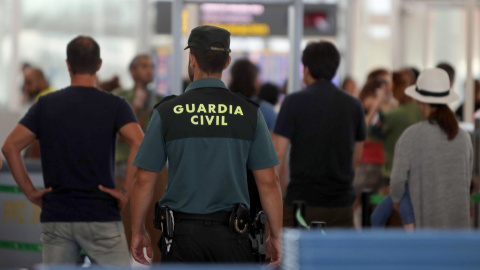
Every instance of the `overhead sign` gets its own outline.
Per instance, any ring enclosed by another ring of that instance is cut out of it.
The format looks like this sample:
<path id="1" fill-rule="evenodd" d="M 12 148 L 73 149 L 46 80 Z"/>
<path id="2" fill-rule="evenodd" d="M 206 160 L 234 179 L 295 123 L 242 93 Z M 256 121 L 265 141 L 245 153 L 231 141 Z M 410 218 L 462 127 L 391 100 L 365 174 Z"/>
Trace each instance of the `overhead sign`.
<path id="1" fill-rule="evenodd" d="M 284 36 L 288 35 L 288 5 L 262 4 L 234 4 L 212 3 L 203 3 L 198 5 L 198 23 L 195 25 L 212 25 L 224 28 L 231 32 L 235 36 L 262 36 L 275 35 Z M 336 19 L 337 5 L 331 4 L 317 4 L 313 5 L 305 5 L 304 10 L 304 36 L 311 36 L 336 35 L 337 24 Z M 171 34 L 171 2 L 157 2 L 156 7 L 157 11 L 155 29 L 156 33 L 163 34 Z M 181 14 L 184 18 L 182 28 L 186 28 L 185 14 Z"/>
<path id="2" fill-rule="evenodd" d="M 171 10 L 172 12 L 171 3 L 169 2 L 156 2 L 155 5 L 156 9 L 155 28 L 155 33 L 160 34 L 170 34 L 172 26 L 171 21 L 172 17 L 171 16 Z"/>
<path id="3" fill-rule="evenodd" d="M 267 5 L 255 4 L 226 4 L 206 3 L 200 5 L 200 24 L 206 24 L 221 27 L 227 29 L 232 35 L 243 36 L 285 35 L 287 26 L 287 10 L 286 6 Z"/>

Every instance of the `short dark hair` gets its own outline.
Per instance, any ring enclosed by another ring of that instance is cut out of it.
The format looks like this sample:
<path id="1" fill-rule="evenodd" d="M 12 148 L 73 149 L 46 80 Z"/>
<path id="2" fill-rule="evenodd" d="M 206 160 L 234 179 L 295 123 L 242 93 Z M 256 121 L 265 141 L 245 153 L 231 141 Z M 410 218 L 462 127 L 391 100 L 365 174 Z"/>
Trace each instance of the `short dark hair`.
<path id="1" fill-rule="evenodd" d="M 337 49 L 332 43 L 324 41 L 319 42 L 315 42 L 309 43 L 303 52 L 302 60 L 303 65 L 309 69 L 311 76 L 315 79 L 320 79 L 331 80 L 335 75 L 338 67 L 340 63 L 340 55 Z"/>
<path id="2" fill-rule="evenodd" d="M 270 83 L 266 83 L 262 85 L 260 91 L 259 98 L 268 102 L 275 106 L 278 101 L 279 90 L 278 87 L 274 84 Z"/>
<path id="3" fill-rule="evenodd" d="M 258 75 L 258 68 L 251 62 L 247 59 L 242 59 L 237 61 L 232 65 L 231 72 L 231 80 L 229 88 L 232 92 L 238 92 L 242 94 L 248 98 L 252 97 L 255 93 L 255 80 Z"/>
<path id="4" fill-rule="evenodd" d="M 140 59 L 147 58 L 147 59 L 151 59 L 151 56 L 147 54 L 138 54 L 140 55 L 136 55 L 132 60 L 129 65 L 129 70 L 133 70 L 132 69 L 136 68 L 136 67 L 139 63 Z"/>
<path id="5" fill-rule="evenodd" d="M 435 67 L 442 69 L 447 72 L 447 73 L 449 77 L 451 85 L 452 84 L 455 78 L 455 71 L 453 67 L 449 64 L 445 62 L 441 62 Z"/>
<path id="6" fill-rule="evenodd" d="M 98 69 L 101 60 L 100 55 L 100 48 L 96 41 L 92 38 L 88 36 L 79 36 L 70 41 L 67 47 L 67 60 L 70 65 L 73 74 L 95 74 Z"/>
<path id="7" fill-rule="evenodd" d="M 190 51 L 194 56 L 201 70 L 209 74 L 221 73 L 225 67 L 228 61 L 229 57 L 229 53 L 224 51 L 208 50 L 204 50 L 190 47 Z M 211 44 L 211 47 L 224 48 L 223 44 L 216 42 Z"/>

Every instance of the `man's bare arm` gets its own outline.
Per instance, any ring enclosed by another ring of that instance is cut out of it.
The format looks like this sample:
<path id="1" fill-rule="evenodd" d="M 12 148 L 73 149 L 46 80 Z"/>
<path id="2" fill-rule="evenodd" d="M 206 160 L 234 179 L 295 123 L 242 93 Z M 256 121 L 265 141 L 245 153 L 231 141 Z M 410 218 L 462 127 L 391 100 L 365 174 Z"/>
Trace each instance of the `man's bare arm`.
<path id="1" fill-rule="evenodd" d="M 17 123 L 17 125 L 7 138 L 2 148 L 2 152 L 5 157 L 14 178 L 16 182 L 26 196 L 29 201 L 41 207 L 42 207 L 42 199 L 43 195 L 51 191 L 51 187 L 44 190 L 37 190 L 32 183 L 26 170 L 24 162 L 21 156 L 21 151 L 35 140 L 36 135 L 23 125 Z"/>
<path id="2" fill-rule="evenodd" d="M 274 168 L 273 167 L 265 169 L 257 170 L 252 170 L 255 178 L 261 201 L 262 207 L 268 217 L 268 221 L 270 228 L 270 236 L 267 245 L 267 253 L 272 254 L 271 265 L 278 265 L 280 262 L 282 257 L 281 244 L 283 216 L 283 205 L 281 191 L 279 184 L 278 176 Z"/>
<path id="3" fill-rule="evenodd" d="M 285 161 L 286 155 L 287 152 L 290 145 L 290 139 L 287 138 L 283 136 L 276 134 L 274 134 L 273 139 L 278 158 L 279 158 L 280 162 L 280 164 L 275 167 L 277 172 L 279 173 L 283 172 L 283 171 L 287 165 Z M 281 188 L 282 194 L 285 194 L 286 189 L 287 185 L 288 184 L 286 179 L 279 179 L 280 184 Z"/>
<path id="4" fill-rule="evenodd" d="M 131 196 L 130 206 L 131 214 L 132 234 L 131 249 L 132 255 L 137 262 L 144 264 L 149 264 L 144 255 L 143 250 L 144 246 L 147 250 L 147 255 L 152 258 L 152 249 L 150 239 L 145 228 L 145 221 L 148 210 L 153 197 L 155 182 L 159 174 L 160 173 L 153 172 L 138 168 L 137 173 L 137 178 L 134 184 Z"/>
<path id="5" fill-rule="evenodd" d="M 105 187 L 100 185 L 99 188 L 103 191 L 108 193 L 114 197 L 119 201 L 120 207 L 123 210 L 128 201 L 129 196 L 130 196 L 135 177 L 136 169 L 137 168 L 132 165 L 140 145 L 143 139 L 143 132 L 140 126 L 136 123 L 132 122 L 123 126 L 119 131 L 120 135 L 126 142 L 130 148 L 129 154 L 127 162 L 127 167 L 124 181 L 117 189 L 113 189 Z"/>

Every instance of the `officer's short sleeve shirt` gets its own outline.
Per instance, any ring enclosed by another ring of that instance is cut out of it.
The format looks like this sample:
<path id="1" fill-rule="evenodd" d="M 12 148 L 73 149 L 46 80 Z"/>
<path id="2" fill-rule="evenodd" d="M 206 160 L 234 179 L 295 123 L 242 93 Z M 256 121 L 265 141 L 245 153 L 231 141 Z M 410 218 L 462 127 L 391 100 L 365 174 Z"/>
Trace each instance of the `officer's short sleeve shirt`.
<path id="1" fill-rule="evenodd" d="M 275 150 L 268 128 L 262 113 L 258 109 L 257 118 L 258 118 L 255 137 L 249 155 L 248 161 L 248 165 L 249 169 L 254 170 L 263 169 L 275 166 L 279 163 L 278 157 Z"/>
<path id="2" fill-rule="evenodd" d="M 239 203 L 249 206 L 249 197 L 246 176 L 247 168 L 254 170 L 269 168 L 279 163 L 266 123 L 258 107 L 248 100 L 229 91 L 221 81 L 216 79 L 199 79 L 190 84 L 185 93 L 177 97 L 167 98 L 157 106 L 153 113 L 152 119 L 134 162 L 135 166 L 148 171 L 159 172 L 168 160 L 169 178 L 165 193 L 160 202 L 174 210 L 189 213 L 209 213 L 231 209 L 233 205 Z"/>
<path id="3" fill-rule="evenodd" d="M 166 146 L 162 131 L 162 122 L 160 117 L 158 111 L 154 110 L 151 120 L 148 127 L 141 145 L 138 151 L 134 164 L 136 166 L 143 169 L 154 172 L 160 172 L 165 164 L 167 160 Z"/>

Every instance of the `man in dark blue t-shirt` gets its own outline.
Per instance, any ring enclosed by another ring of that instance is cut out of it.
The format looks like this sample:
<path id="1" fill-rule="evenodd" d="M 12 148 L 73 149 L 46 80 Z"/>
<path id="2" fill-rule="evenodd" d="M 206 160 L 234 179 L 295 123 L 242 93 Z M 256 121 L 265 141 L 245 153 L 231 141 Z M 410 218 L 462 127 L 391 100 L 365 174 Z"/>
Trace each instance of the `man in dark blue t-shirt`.
<path id="1" fill-rule="evenodd" d="M 290 179 L 284 199 L 284 226 L 293 226 L 294 217 L 291 206 L 294 201 L 305 201 L 307 205 L 305 218 L 307 222 L 316 221 L 325 221 L 328 227 L 353 227 L 353 204 L 355 197 L 352 184 L 354 175 L 354 167 L 360 159 L 364 141 L 366 137 L 366 130 L 363 110 L 360 102 L 352 96 L 333 85 L 330 81 L 334 77 L 340 61 L 340 56 L 333 44 L 326 42 L 309 43 L 303 53 L 302 60 L 304 67 L 304 81 L 307 86 L 306 89 L 286 97 L 276 122 L 275 128 L 277 153 L 281 162 L 279 166 L 284 166 L 285 154 L 291 143 L 290 162 Z"/>
<path id="2" fill-rule="evenodd" d="M 120 213 L 127 201 L 132 187 L 136 168 L 131 165 L 143 137 L 143 133 L 128 103 L 123 99 L 95 88 L 96 72 L 101 68 L 100 47 L 92 38 L 80 36 L 71 41 L 67 47 L 67 64 L 71 78 L 71 86 L 56 92 L 43 96 L 32 107 L 8 137 L 2 149 L 15 180 L 30 202 L 42 208 L 41 214 L 43 253 L 43 264 L 75 264 L 80 254 L 80 250 L 84 250 L 93 263 L 104 265 L 120 264 L 129 265 L 130 259 Z M 24 167 L 20 152 L 37 137 L 40 143 L 42 165 L 45 189 L 40 190 L 33 186 Z M 115 189 L 114 170 L 115 144 L 118 132 L 130 146 L 130 152 L 126 178 L 122 186 Z"/>

